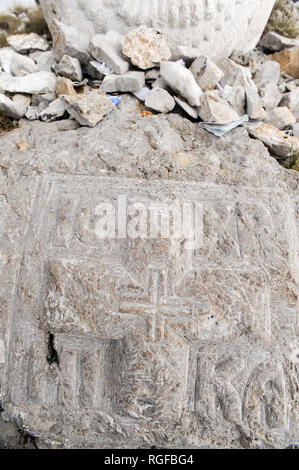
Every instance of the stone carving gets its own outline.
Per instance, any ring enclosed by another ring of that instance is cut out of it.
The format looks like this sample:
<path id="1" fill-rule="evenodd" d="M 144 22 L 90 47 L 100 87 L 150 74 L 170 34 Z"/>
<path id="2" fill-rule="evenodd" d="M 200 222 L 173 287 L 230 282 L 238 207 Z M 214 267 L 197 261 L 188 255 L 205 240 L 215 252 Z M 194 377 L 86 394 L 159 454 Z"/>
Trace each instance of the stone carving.
<path id="1" fill-rule="evenodd" d="M 49 25 L 54 18 L 87 33 L 91 38 L 94 33 L 104 33 L 109 30 L 115 30 L 125 35 L 131 30 L 141 25 L 158 29 L 166 34 L 170 45 L 185 45 L 198 48 L 201 54 L 207 55 L 213 59 L 229 56 L 235 49 L 245 54 L 255 46 L 259 40 L 266 24 L 274 4 L 274 0 L 234 0 L 230 1 L 220 0 L 118 0 L 85 1 L 77 0 L 71 3 L 66 0 L 41 0 L 41 5 Z"/>
<path id="2" fill-rule="evenodd" d="M 6 415 L 16 420 L 22 429 L 38 437 L 38 444 L 50 447 L 177 447 L 184 441 L 187 447 L 281 448 L 298 441 L 298 265 L 298 176 L 281 168 L 260 143 L 250 139 L 244 129 L 235 129 L 221 141 L 180 116 L 141 117 L 135 101 L 128 112 L 125 94 L 118 113 L 109 115 L 97 128 L 77 128 L 69 121 L 54 123 L 23 123 L 19 129 L 2 137 L 1 158 L 6 171 L 0 190 L 0 270 L 3 281 L 0 287 L 0 399 Z M 177 207 L 188 222 L 188 231 L 175 232 Z M 35 150 L 16 154 L 15 147 L 20 138 Z"/>

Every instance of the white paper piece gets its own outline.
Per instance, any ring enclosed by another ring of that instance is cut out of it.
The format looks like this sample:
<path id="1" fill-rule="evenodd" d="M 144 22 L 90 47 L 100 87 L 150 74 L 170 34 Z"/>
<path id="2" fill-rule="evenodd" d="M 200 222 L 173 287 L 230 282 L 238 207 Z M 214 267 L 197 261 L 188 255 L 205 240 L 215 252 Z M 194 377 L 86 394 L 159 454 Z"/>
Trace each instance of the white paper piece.
<path id="1" fill-rule="evenodd" d="M 246 125 L 249 121 L 249 119 L 247 115 L 243 115 L 239 121 L 235 121 L 227 123 L 207 122 L 202 122 L 198 123 L 199 126 L 212 133 L 217 136 L 221 136 L 234 129 L 240 126 L 242 126 Z"/>

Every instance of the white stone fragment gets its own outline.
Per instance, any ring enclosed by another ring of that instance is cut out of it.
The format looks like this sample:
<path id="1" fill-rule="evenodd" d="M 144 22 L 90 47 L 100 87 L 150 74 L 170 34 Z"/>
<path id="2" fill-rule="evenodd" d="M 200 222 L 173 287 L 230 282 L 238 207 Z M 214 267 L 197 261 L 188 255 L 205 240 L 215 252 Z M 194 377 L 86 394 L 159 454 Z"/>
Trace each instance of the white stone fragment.
<path id="1" fill-rule="evenodd" d="M 56 59 L 53 49 L 49 51 L 43 52 L 39 54 L 35 61 L 39 72 L 46 71 L 51 72 L 53 68 L 57 65 Z"/>
<path id="2" fill-rule="evenodd" d="M 62 99 L 70 116 L 79 122 L 83 126 L 95 127 L 104 117 L 114 109 L 114 106 L 110 100 L 105 94 L 101 93 L 97 90 L 93 90 L 83 94 L 73 95 L 63 95 Z"/>
<path id="3" fill-rule="evenodd" d="M 26 106 L 26 107 L 30 106 L 31 102 L 31 96 L 28 95 L 16 94 L 12 97 L 12 101 L 14 101 L 16 103 L 20 103 Z"/>
<path id="4" fill-rule="evenodd" d="M 65 114 L 66 110 L 66 108 L 65 104 L 61 98 L 59 98 L 54 101 L 45 109 L 41 112 L 39 116 L 41 120 L 49 122 L 61 117 Z"/>
<path id="5" fill-rule="evenodd" d="M 157 78 L 152 85 L 152 88 L 158 87 L 167 90 L 169 90 L 169 87 L 165 79 L 160 76 L 160 77 Z"/>
<path id="6" fill-rule="evenodd" d="M 150 91 L 147 95 L 145 101 L 145 106 L 155 111 L 162 113 L 167 113 L 173 110 L 175 106 L 175 101 L 173 97 L 165 90 L 157 87 Z"/>
<path id="7" fill-rule="evenodd" d="M 241 116 L 245 113 L 245 107 L 246 101 L 245 88 L 242 86 L 238 86 L 232 87 L 228 85 L 227 85 L 222 89 L 220 91 L 220 97 L 223 99 Z"/>
<path id="8" fill-rule="evenodd" d="M 99 62 L 104 62 L 114 73 L 119 74 L 125 74 L 129 69 L 129 63 L 122 57 L 120 53 L 113 45 L 109 43 L 104 35 L 98 34 L 93 37 L 90 43 L 89 50 L 90 54 Z"/>
<path id="9" fill-rule="evenodd" d="M 10 74 L 14 76 L 24 76 L 30 73 L 38 72 L 38 68 L 34 61 L 30 58 L 26 56 L 17 53 L 11 48 L 8 47 L 0 49 L 0 65 L 3 71 Z"/>
<path id="10" fill-rule="evenodd" d="M 140 90 L 145 84 L 145 76 L 144 72 L 139 72 L 131 71 L 121 75 L 117 75 L 115 74 L 111 75 L 107 75 L 104 79 L 102 84 L 100 88 L 101 91 L 106 93 L 121 92 L 132 92 Z"/>
<path id="11" fill-rule="evenodd" d="M 175 47 L 172 53 L 172 55 L 171 59 L 174 60 L 183 59 L 186 63 L 190 64 L 197 58 L 202 55 L 201 50 L 197 48 L 186 46 L 178 45 L 180 46 Z"/>
<path id="12" fill-rule="evenodd" d="M 184 99 L 174 96 L 174 98 L 176 102 L 188 115 L 194 119 L 197 119 L 198 117 L 198 112 L 196 108 L 188 104 Z"/>
<path id="13" fill-rule="evenodd" d="M 299 152 L 299 139 L 295 137 L 291 136 L 272 125 L 267 123 L 261 123 L 257 125 L 251 124 L 247 126 L 248 131 L 250 135 L 260 140 L 277 156 L 282 158 L 286 158 Z"/>
<path id="14" fill-rule="evenodd" d="M 226 123 L 234 121 L 239 121 L 240 117 L 234 109 L 225 101 L 220 97 L 219 91 L 208 91 L 203 94 L 201 102 L 201 106 L 198 108 L 198 112 L 199 116 L 203 121 L 208 122 Z"/>
<path id="15" fill-rule="evenodd" d="M 280 65 L 279 63 L 274 61 L 268 60 L 269 61 L 265 62 L 259 66 L 257 71 L 254 77 L 254 81 L 257 87 L 260 88 L 265 87 L 268 83 L 273 83 L 277 85 L 280 78 Z"/>
<path id="16" fill-rule="evenodd" d="M 165 37 L 162 33 L 155 29 L 142 26 L 132 31 L 122 39 L 122 43 L 121 45 L 124 56 L 135 66 L 144 70 L 152 67 L 156 64 L 162 61 L 167 61 L 171 56 L 171 52 L 169 48 Z"/>
<path id="17" fill-rule="evenodd" d="M 201 98 L 203 93 L 201 89 L 196 82 L 192 72 L 181 65 L 176 63 L 170 62 L 161 62 L 160 68 L 161 76 L 172 89 L 186 99 L 191 106 L 200 106 Z"/>
<path id="18" fill-rule="evenodd" d="M 294 137 L 298 138 L 299 140 L 299 122 L 294 124 L 293 123 L 292 129 Z"/>
<path id="19" fill-rule="evenodd" d="M 246 98 L 246 105 L 247 113 L 250 119 L 259 120 L 264 120 L 266 116 L 266 112 L 263 107 L 259 96 L 257 91 L 251 87 L 247 87 L 245 88 Z"/>
<path id="20" fill-rule="evenodd" d="M 274 108 L 278 106 L 281 101 L 283 96 L 280 92 L 277 86 L 272 82 L 270 82 L 264 87 L 260 89 L 260 94 L 263 106 L 267 112 Z"/>
<path id="21" fill-rule="evenodd" d="M 193 74 L 196 81 L 200 87 L 204 91 L 213 90 L 217 84 L 221 81 L 224 76 L 223 71 L 206 56 L 200 56 L 191 64 L 190 70 Z"/>
<path id="22" fill-rule="evenodd" d="M 296 123 L 296 119 L 295 117 L 290 110 L 286 107 L 278 107 L 274 109 L 271 109 L 273 110 L 267 112 L 267 115 L 265 121 L 272 124 L 273 125 L 279 129 L 282 130 L 290 126 L 295 123 Z"/>
<path id="23" fill-rule="evenodd" d="M 43 38 L 38 35 L 34 33 L 27 34 L 19 34 L 11 35 L 6 38 L 8 44 L 15 49 L 18 53 L 26 53 L 38 50 L 42 51 L 46 51 L 49 47 L 49 45 Z"/>
<path id="24" fill-rule="evenodd" d="M 17 119 L 18 119 L 22 118 L 25 114 L 27 107 L 23 103 L 19 103 L 15 102 L 6 96 L 4 94 L 0 93 L 0 111 L 5 115 L 12 118 Z"/>
<path id="25" fill-rule="evenodd" d="M 133 91 L 133 95 L 139 99 L 139 100 L 144 102 L 146 98 L 146 97 L 150 91 L 151 90 L 147 87 L 142 87 L 141 89 L 134 92 Z"/>
<path id="26" fill-rule="evenodd" d="M 286 94 L 281 101 L 280 105 L 283 106 L 287 106 L 298 120 L 299 120 L 299 88 L 297 88 L 297 89 Z"/>
<path id="27" fill-rule="evenodd" d="M 221 81 L 222 86 L 228 85 L 233 87 L 238 86 L 250 87 L 257 88 L 252 78 L 251 74 L 250 69 L 236 63 L 232 59 L 224 58 L 217 63 L 217 64 L 220 69 L 224 72 L 224 76 Z"/>
<path id="28" fill-rule="evenodd" d="M 59 63 L 57 67 L 57 73 L 62 76 L 71 79 L 72 81 L 76 81 L 81 82 L 83 78 L 83 76 L 81 66 L 79 60 L 70 56 L 66 55 L 64 55 Z"/>
<path id="29" fill-rule="evenodd" d="M 45 93 L 54 92 L 57 78 L 54 73 L 48 72 L 36 72 L 38 73 L 29 74 L 23 77 L 12 77 L 5 73 L 0 73 L 0 89 L 13 93 L 17 93 L 38 94 Z"/>

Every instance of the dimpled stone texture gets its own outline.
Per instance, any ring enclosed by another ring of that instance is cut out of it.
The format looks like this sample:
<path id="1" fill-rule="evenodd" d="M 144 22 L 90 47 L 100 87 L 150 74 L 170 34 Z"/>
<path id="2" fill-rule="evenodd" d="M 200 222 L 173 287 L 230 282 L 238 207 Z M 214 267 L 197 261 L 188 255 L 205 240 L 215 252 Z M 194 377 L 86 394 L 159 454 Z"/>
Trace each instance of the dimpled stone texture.
<path id="1" fill-rule="evenodd" d="M 20 129 L 1 137 L 0 155 L 1 159 L 0 196 L 0 398 L 6 414 L 50 448 L 143 448 L 160 447 L 283 448 L 298 442 L 298 321 L 298 173 L 287 171 L 276 162 L 260 142 L 249 138 L 245 129 L 236 129 L 219 139 L 188 120 L 174 114 L 142 117 L 138 100 L 124 94 L 120 106 L 94 128 L 78 128 L 71 120 L 49 123 L 21 121 Z M 125 196 L 129 210 L 142 202 L 148 210 L 155 202 L 165 215 L 165 204 L 190 202 L 203 218 L 203 240 L 195 249 L 188 248 L 185 239 L 139 238 L 99 239 L 94 232 L 99 219 L 98 204 L 105 202 L 116 210 L 119 198 Z M 49 331 L 60 363 L 49 364 Z M 22 140 L 30 149 L 17 153 L 16 146 Z"/>
<path id="2" fill-rule="evenodd" d="M 125 57 L 129 59 L 134 66 L 143 69 L 148 69 L 161 62 L 162 61 L 166 61 L 171 57 L 171 53 L 164 35 L 154 29 L 142 26 L 139 28 L 132 31 L 122 39 L 122 51 Z"/>
<path id="3" fill-rule="evenodd" d="M 47 22 L 50 24 L 54 18 L 85 33 L 90 40 L 94 34 L 113 30 L 125 35 L 130 31 L 142 25 L 153 28 L 165 33 L 170 47 L 185 46 L 199 48 L 200 54 L 207 55 L 214 60 L 230 55 L 235 49 L 243 53 L 250 51 L 258 42 L 265 27 L 274 4 L 275 0 L 164 0 L 103 0 L 74 0 L 70 2 L 66 0 L 40 0 Z"/>

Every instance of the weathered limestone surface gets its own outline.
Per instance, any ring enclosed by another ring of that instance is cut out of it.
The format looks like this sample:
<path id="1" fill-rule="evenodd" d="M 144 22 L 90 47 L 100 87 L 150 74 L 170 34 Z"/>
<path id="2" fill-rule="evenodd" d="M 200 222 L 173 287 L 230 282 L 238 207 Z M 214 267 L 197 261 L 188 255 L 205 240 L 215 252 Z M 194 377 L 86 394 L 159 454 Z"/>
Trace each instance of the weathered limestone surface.
<path id="1" fill-rule="evenodd" d="M 200 54 L 208 55 L 211 59 L 218 59 L 224 56 L 228 56 L 236 49 L 243 53 L 250 51 L 258 43 L 273 7 L 275 0 L 212 0 L 208 2 L 204 0 L 183 0 L 179 1 L 167 0 L 111 0 L 72 0 L 41 0 L 40 2 L 49 25 L 54 18 L 70 26 L 76 27 L 80 31 L 84 30 L 89 39 L 96 33 L 104 33 L 110 30 L 115 30 L 122 34 L 126 34 L 131 30 L 141 25 L 156 28 L 166 34 L 170 46 L 186 46 L 199 48 Z"/>
<path id="2" fill-rule="evenodd" d="M 298 173 L 285 170 L 271 157 L 261 142 L 249 138 L 245 129 L 238 128 L 219 139 L 178 115 L 141 117 L 139 101 L 124 95 L 121 104 L 95 128 L 80 128 L 71 120 L 49 123 L 21 121 L 21 127 L 0 139 L 0 400 L 7 416 L 17 421 L 21 427 L 37 437 L 40 447 L 186 447 L 283 448 L 298 441 L 298 285 L 299 279 L 298 246 L 299 214 Z M 101 215 L 96 209 L 103 201 L 115 208 L 120 197 L 125 197 L 129 207 L 142 203 L 149 209 L 153 203 L 166 204 L 190 202 L 203 224 L 203 242 L 191 250 L 185 238 L 115 238 L 99 239 L 94 231 Z"/>

